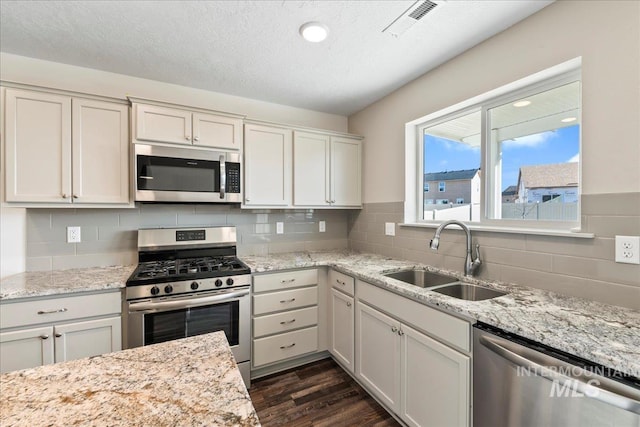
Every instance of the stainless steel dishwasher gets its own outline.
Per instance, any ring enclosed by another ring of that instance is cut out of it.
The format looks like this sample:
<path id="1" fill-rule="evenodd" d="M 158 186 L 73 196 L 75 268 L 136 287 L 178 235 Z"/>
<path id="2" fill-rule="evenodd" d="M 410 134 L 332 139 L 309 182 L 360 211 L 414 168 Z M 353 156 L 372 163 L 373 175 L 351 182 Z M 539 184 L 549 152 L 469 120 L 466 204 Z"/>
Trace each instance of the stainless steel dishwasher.
<path id="1" fill-rule="evenodd" d="M 631 377 L 535 342 L 484 324 L 474 325 L 473 370 L 473 427 L 528 426 L 534 427 L 547 426 L 613 426 L 640 427 L 640 379 Z"/>

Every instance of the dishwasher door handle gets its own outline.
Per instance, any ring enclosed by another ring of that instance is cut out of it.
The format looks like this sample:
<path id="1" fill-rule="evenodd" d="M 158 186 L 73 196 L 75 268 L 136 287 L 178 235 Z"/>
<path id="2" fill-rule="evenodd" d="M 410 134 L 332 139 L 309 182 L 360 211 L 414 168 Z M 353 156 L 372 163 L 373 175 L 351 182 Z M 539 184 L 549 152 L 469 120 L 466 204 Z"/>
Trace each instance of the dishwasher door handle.
<path id="1" fill-rule="evenodd" d="M 563 390 L 567 387 L 573 391 L 577 391 L 590 398 L 595 399 L 633 413 L 640 414 L 640 392 L 610 379 L 585 370 L 577 366 L 566 363 L 537 351 L 498 337 L 483 334 L 479 338 L 480 343 L 488 349 L 514 364 L 550 381 L 560 381 Z M 586 372 L 583 374 L 576 374 L 576 372 Z M 566 376 L 565 373 L 572 373 Z"/>

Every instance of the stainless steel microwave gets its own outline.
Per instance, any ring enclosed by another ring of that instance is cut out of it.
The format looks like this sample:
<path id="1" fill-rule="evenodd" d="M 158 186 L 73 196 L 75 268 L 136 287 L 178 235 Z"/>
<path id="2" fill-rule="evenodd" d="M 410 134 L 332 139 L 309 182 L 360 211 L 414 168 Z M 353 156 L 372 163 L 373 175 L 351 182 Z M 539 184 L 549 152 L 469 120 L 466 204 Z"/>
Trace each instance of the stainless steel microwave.
<path id="1" fill-rule="evenodd" d="M 135 200 L 145 202 L 220 203 L 241 203 L 241 157 L 239 153 L 186 148 L 179 148 L 140 144 L 135 144 L 134 178 L 135 184 Z"/>

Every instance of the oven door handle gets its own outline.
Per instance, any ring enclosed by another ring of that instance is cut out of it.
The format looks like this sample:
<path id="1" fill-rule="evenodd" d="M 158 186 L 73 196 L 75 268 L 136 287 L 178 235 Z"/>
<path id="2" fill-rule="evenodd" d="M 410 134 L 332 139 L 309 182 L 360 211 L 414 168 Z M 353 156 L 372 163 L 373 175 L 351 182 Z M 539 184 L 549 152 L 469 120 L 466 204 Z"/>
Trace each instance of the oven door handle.
<path id="1" fill-rule="evenodd" d="M 139 302 L 129 302 L 129 312 L 135 312 L 156 311 L 170 309 L 179 309 L 206 305 L 212 303 L 220 303 L 240 298 L 249 295 L 250 289 L 233 292 L 202 297 L 198 297 L 181 300 L 173 300 L 157 302 L 147 300 Z"/>

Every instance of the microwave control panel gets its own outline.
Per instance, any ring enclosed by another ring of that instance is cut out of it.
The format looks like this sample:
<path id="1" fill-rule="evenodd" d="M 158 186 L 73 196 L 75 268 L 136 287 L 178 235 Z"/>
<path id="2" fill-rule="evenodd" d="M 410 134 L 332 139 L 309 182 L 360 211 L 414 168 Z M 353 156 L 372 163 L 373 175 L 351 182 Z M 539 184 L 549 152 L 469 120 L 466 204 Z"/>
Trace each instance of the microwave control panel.
<path id="1" fill-rule="evenodd" d="M 226 165 L 226 192 L 231 193 L 240 193 L 241 184 L 240 183 L 240 164 L 227 162 Z"/>

